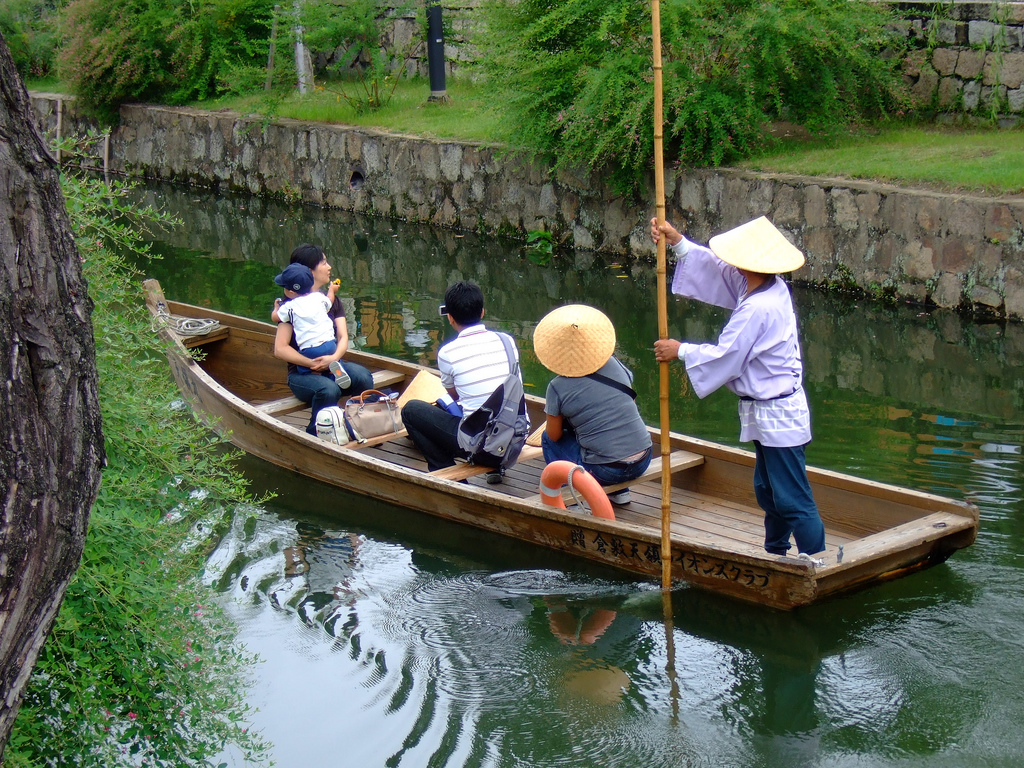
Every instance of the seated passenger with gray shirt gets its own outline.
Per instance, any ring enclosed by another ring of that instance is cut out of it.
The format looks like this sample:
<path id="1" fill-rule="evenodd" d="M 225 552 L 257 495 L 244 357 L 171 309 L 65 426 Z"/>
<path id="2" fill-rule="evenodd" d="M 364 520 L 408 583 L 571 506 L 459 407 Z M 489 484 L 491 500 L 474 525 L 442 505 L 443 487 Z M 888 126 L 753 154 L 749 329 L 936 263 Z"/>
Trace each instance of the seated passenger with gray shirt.
<path id="1" fill-rule="evenodd" d="M 652 454 L 651 436 L 635 404 L 636 393 L 631 388 L 633 373 L 614 357 L 615 331 L 610 319 L 597 309 L 584 305 L 566 305 L 552 311 L 541 320 L 534 332 L 534 349 L 541 363 L 558 375 L 548 384 L 545 409 L 547 420 L 542 442 L 544 461 L 566 460 L 582 466 L 604 486 L 627 482 L 640 476 L 648 469 Z M 608 496 L 614 504 L 627 504 L 631 500 L 628 488 Z"/>

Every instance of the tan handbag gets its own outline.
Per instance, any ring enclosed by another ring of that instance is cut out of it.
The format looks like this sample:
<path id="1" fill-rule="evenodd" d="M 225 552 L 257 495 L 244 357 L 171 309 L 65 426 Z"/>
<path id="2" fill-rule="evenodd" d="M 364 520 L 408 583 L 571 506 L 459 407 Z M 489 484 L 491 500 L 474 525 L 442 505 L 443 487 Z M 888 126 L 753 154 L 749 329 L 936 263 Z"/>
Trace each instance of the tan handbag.
<path id="1" fill-rule="evenodd" d="M 376 390 L 366 390 L 360 396 L 347 399 L 344 408 L 344 418 L 346 427 L 353 440 L 363 443 L 369 438 L 400 432 L 403 428 L 400 409 L 395 401 L 391 400 L 386 394 Z M 370 401 L 369 398 L 374 395 L 378 396 L 378 401 Z"/>

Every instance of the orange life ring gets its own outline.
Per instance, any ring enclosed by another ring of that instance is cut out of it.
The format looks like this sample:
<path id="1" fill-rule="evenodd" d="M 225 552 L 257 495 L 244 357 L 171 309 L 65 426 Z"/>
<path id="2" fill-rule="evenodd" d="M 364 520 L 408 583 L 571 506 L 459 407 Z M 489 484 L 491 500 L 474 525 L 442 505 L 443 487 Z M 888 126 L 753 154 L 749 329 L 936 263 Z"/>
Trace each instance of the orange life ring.
<path id="1" fill-rule="evenodd" d="M 611 520 L 615 519 L 611 503 L 603 489 L 596 479 L 581 466 L 568 461 L 559 460 L 547 464 L 540 477 L 540 493 L 542 501 L 547 505 L 562 509 L 566 509 L 561 493 L 561 487 L 571 482 L 572 487 L 577 490 L 590 507 L 593 516 Z"/>

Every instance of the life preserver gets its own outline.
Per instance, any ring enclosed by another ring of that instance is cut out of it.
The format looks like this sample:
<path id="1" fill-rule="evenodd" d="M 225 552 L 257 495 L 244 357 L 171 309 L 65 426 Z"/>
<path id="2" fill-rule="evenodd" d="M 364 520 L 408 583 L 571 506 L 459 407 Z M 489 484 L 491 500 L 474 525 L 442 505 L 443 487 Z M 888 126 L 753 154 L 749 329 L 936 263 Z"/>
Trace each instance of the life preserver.
<path id="1" fill-rule="evenodd" d="M 542 501 L 547 505 L 562 509 L 566 509 L 561 493 L 561 487 L 571 482 L 571 487 L 577 490 L 590 507 L 593 516 L 611 520 L 615 519 L 612 506 L 604 490 L 595 478 L 582 467 L 571 462 L 559 460 L 547 464 L 540 477 L 540 493 Z"/>

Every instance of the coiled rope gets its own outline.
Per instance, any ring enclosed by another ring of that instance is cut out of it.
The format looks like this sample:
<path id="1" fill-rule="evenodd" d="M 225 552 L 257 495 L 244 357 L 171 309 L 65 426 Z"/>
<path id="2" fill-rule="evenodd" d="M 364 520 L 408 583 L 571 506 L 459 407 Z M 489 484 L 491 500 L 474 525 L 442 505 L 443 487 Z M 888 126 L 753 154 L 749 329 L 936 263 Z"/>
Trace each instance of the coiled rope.
<path id="1" fill-rule="evenodd" d="M 215 319 L 202 319 L 192 318 L 170 314 L 164 303 L 157 303 L 157 315 L 161 321 L 177 334 L 184 336 L 199 336 L 208 334 L 220 326 L 220 322 Z"/>

